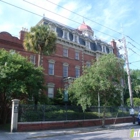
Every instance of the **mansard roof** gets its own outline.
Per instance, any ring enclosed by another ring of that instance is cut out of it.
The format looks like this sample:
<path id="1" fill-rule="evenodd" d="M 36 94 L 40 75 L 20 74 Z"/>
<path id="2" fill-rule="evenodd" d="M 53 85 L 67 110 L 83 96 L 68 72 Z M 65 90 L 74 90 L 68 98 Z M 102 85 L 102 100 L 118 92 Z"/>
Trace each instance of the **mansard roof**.
<path id="1" fill-rule="evenodd" d="M 111 45 L 106 42 L 103 41 L 99 39 L 97 39 L 93 37 L 85 36 L 82 32 L 84 29 L 89 31 L 92 32 L 93 32 L 93 31 L 90 26 L 86 25 L 84 21 L 81 25 L 80 25 L 78 29 L 74 28 L 68 26 L 63 24 L 51 19 L 45 17 L 36 25 L 45 24 L 51 24 L 56 26 L 56 31 L 58 35 L 58 37 L 62 38 L 63 36 L 63 29 L 66 30 L 70 31 L 69 32 L 69 37 L 70 35 L 73 36 L 72 34 L 77 34 L 79 37 L 79 41 L 78 41 L 80 45 L 86 46 L 86 40 L 90 41 L 90 45 L 89 49 L 95 51 L 101 51 L 102 47 L 102 45 L 110 48 L 114 48 Z M 72 39 L 69 40 L 72 41 Z"/>

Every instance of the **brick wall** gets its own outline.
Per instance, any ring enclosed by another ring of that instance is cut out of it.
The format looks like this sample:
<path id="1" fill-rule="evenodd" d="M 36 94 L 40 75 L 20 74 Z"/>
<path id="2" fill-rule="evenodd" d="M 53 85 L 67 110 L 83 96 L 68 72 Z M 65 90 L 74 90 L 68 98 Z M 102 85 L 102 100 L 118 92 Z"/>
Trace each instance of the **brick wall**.
<path id="1" fill-rule="evenodd" d="M 100 126 L 101 124 L 101 120 L 97 119 L 98 120 L 81 120 L 67 121 L 45 122 L 32 122 L 18 123 L 18 130 L 16 131 L 31 131 L 42 130 L 57 129 L 70 128 L 81 127 L 96 126 Z M 108 124 L 114 124 L 114 120 L 116 124 L 117 123 L 121 123 L 132 122 L 132 117 L 127 117 L 125 118 L 117 118 L 117 120 L 113 119 L 115 118 L 108 119 L 107 118 L 105 122 L 106 126 Z"/>

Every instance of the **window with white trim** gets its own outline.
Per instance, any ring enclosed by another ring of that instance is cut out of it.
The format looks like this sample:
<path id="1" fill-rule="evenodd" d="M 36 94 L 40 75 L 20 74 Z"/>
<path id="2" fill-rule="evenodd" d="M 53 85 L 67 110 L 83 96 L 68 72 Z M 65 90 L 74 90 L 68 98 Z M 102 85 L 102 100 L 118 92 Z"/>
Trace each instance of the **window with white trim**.
<path id="1" fill-rule="evenodd" d="M 75 76 L 77 79 L 80 75 L 80 68 L 81 67 L 77 66 L 75 68 Z"/>
<path id="2" fill-rule="evenodd" d="M 104 52 L 106 52 L 106 47 L 104 46 L 102 46 L 102 52 L 106 53 Z"/>
<path id="3" fill-rule="evenodd" d="M 78 40 L 78 35 L 75 34 L 74 39 L 76 43 L 80 42 Z"/>
<path id="4" fill-rule="evenodd" d="M 79 52 L 76 51 L 75 54 L 75 59 L 78 60 L 79 60 Z"/>
<path id="5" fill-rule="evenodd" d="M 68 32 L 65 30 L 63 30 L 63 37 L 64 39 L 68 39 Z"/>
<path id="6" fill-rule="evenodd" d="M 34 65 L 36 62 L 35 63 L 36 60 L 36 56 L 34 55 L 30 55 L 30 63 L 31 61 Z"/>
<path id="7" fill-rule="evenodd" d="M 48 83 L 48 97 L 50 98 L 54 98 L 54 88 L 55 84 L 51 83 Z"/>
<path id="8" fill-rule="evenodd" d="M 68 77 L 68 64 L 64 63 L 63 66 L 63 77 Z"/>
<path id="9" fill-rule="evenodd" d="M 49 76 L 50 75 L 54 75 L 54 65 L 55 61 L 53 60 L 49 60 L 48 71 Z"/>
<path id="10" fill-rule="evenodd" d="M 55 25 L 49 24 L 51 25 L 49 25 L 51 30 L 55 32 L 56 32 L 56 28 Z"/>
<path id="11" fill-rule="evenodd" d="M 88 41 L 86 41 L 86 47 L 90 49 L 90 42 Z"/>
<path id="12" fill-rule="evenodd" d="M 64 48 L 63 49 L 63 55 L 64 57 L 68 57 L 68 49 Z"/>
<path id="13" fill-rule="evenodd" d="M 49 75 L 54 75 L 54 63 L 49 63 Z"/>

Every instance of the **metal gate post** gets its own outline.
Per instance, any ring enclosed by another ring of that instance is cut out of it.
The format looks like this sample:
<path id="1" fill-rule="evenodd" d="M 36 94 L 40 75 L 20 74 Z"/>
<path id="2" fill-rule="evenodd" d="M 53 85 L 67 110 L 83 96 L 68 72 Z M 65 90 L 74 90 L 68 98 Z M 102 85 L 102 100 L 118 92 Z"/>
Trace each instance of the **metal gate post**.
<path id="1" fill-rule="evenodd" d="M 18 116 L 19 100 L 17 99 L 13 99 L 12 102 L 12 109 L 11 122 L 11 132 L 16 132 L 17 130 Z"/>

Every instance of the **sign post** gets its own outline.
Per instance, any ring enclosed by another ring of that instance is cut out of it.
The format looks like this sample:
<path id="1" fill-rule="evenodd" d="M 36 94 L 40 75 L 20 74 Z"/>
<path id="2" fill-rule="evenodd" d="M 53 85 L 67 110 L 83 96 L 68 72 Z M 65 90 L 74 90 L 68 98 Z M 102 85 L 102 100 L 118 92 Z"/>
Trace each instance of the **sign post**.
<path id="1" fill-rule="evenodd" d="M 129 111 L 131 116 L 132 116 L 133 122 L 134 125 L 135 123 L 135 111 L 132 107 Z"/>

